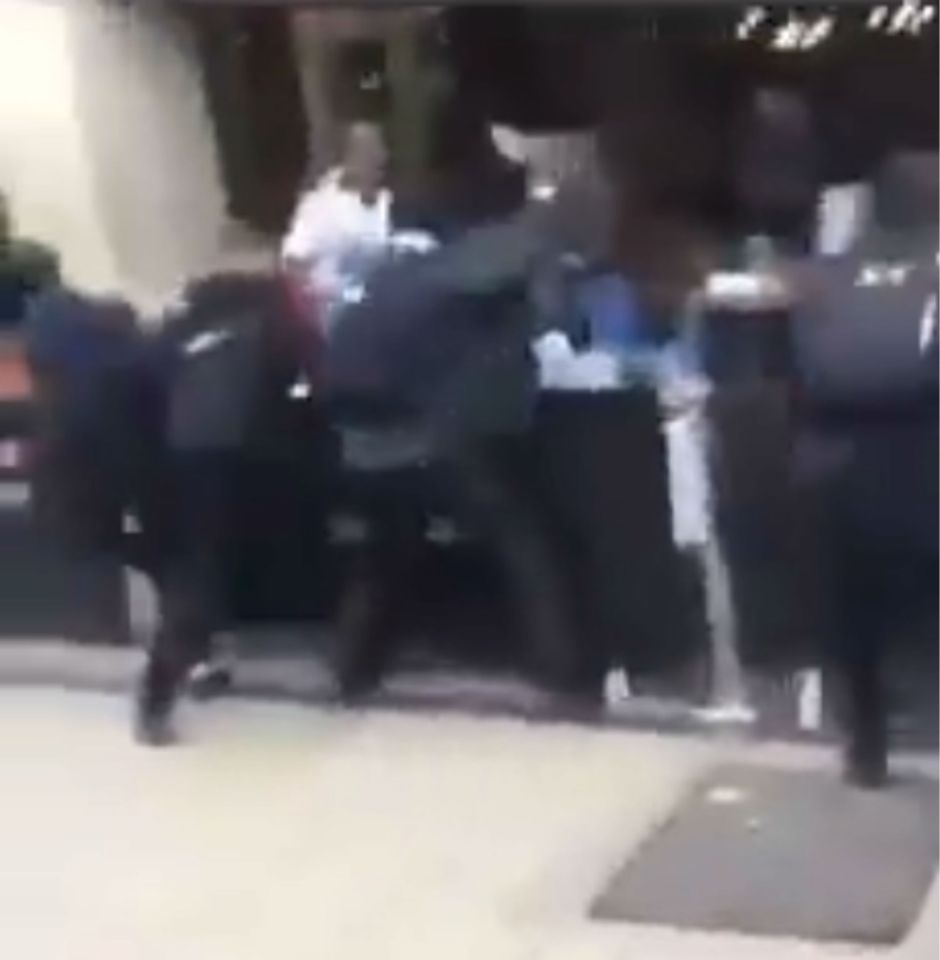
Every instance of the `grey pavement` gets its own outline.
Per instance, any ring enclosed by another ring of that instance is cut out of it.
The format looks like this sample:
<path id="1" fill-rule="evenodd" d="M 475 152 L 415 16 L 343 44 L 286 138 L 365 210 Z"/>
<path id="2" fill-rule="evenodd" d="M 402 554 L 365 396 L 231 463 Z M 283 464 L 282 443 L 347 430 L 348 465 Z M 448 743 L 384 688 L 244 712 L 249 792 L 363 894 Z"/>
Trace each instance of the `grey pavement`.
<path id="1" fill-rule="evenodd" d="M 671 812 L 693 782 L 714 766 L 728 762 L 800 769 L 831 769 L 830 750 L 660 735 L 513 720 L 382 710 L 346 711 L 232 698 L 185 709 L 186 743 L 174 751 L 146 751 L 130 743 L 126 697 L 16 685 L 0 691 L 0 796 L 4 797 L 0 836 L 6 868 L 0 872 L 0 956 L 36 960 L 260 960 L 386 958 L 469 960 L 802 960 L 869 955 L 855 947 L 591 921 L 588 907 L 612 872 Z M 937 888 L 902 946 L 885 954 L 905 960 L 937 956 Z M 903 765 L 935 772 L 935 762 L 905 758 Z"/>

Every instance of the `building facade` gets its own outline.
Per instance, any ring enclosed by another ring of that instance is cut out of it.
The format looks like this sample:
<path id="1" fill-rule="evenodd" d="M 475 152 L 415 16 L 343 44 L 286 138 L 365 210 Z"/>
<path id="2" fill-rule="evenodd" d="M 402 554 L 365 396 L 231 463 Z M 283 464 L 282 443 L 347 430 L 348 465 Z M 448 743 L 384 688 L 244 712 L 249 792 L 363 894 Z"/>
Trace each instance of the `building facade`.
<path id="1" fill-rule="evenodd" d="M 204 11 L 160 0 L 131 4 L 109 0 L 5 0 L 0 7 L 0 188 L 9 199 L 17 230 L 58 250 L 67 280 L 88 290 L 123 293 L 145 310 L 155 310 L 188 277 L 216 269 L 271 264 L 279 222 L 306 177 L 336 157 L 343 114 L 344 85 L 338 72 L 348 60 L 352 72 L 344 86 L 392 87 L 383 117 L 393 138 L 402 174 L 415 176 L 421 164 L 420 84 L 416 67 L 418 14 L 326 15 L 315 10 L 267 11 L 278 19 L 260 24 L 286 29 L 289 56 L 263 49 L 264 37 L 278 33 L 238 19 L 246 14 L 236 6 Z M 253 66 L 266 78 L 281 79 L 264 102 L 264 83 L 255 83 L 243 98 L 237 81 Z M 274 218 L 252 214 L 272 190 L 277 191 Z M 296 75 L 300 115 L 290 117 L 289 85 Z M 370 75 L 367 57 L 377 51 L 380 70 Z M 225 95 L 235 107 L 225 114 Z"/>

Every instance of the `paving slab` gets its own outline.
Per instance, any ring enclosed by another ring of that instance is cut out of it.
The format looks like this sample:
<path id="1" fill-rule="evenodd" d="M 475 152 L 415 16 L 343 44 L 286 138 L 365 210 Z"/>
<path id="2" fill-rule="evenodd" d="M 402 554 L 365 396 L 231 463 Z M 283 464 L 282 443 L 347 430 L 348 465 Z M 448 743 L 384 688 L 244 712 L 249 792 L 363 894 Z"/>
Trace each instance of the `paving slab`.
<path id="1" fill-rule="evenodd" d="M 232 960 L 485 958 L 489 960 L 744 960 L 781 960 L 862 955 L 848 948 L 789 939 L 769 940 L 592 921 L 588 911 L 598 888 L 714 765 L 730 761 L 799 769 L 823 769 L 832 762 L 829 751 L 747 745 L 517 720 L 365 710 L 353 712 L 239 700 L 189 706 L 183 719 L 188 741 L 174 751 L 143 750 L 129 740 L 125 697 L 22 687 L 0 690 L 0 842 L 6 867 L 0 871 L 0 956 L 47 960 Z M 936 899 L 933 893 L 920 922 L 896 954 L 903 960 L 936 956 Z"/>

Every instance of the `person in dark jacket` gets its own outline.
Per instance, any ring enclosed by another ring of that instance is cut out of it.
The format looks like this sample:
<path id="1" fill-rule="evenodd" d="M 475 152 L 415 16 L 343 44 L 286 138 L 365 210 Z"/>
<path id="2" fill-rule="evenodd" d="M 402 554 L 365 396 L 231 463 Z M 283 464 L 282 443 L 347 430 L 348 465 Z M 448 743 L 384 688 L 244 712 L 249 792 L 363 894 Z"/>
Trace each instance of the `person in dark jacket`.
<path id="1" fill-rule="evenodd" d="M 112 641 L 127 642 L 127 627 L 119 569 L 139 545 L 124 529 L 124 514 L 133 511 L 139 517 L 148 511 L 145 477 L 149 474 L 147 426 L 142 420 L 147 406 L 146 387 L 140 380 L 144 343 L 132 306 L 117 298 L 96 297 L 63 287 L 38 295 L 28 314 L 23 332 L 34 391 L 35 450 L 32 474 L 32 495 L 36 511 L 80 561 L 76 572 L 102 573 L 89 579 L 89 590 L 106 589 L 100 614 L 109 618 L 92 626 L 96 633 L 106 632 Z"/>
<path id="2" fill-rule="evenodd" d="M 804 303 L 797 309 L 795 342 L 803 418 L 801 452 L 804 478 L 817 493 L 834 605 L 831 659 L 841 690 L 841 704 L 847 737 L 845 763 L 846 777 L 860 786 L 881 786 L 887 777 L 888 724 L 884 664 L 889 648 L 910 617 L 936 616 L 938 560 L 938 416 L 937 277 L 937 157 L 896 156 L 886 164 L 876 186 L 875 224 L 850 254 L 813 264 L 804 283 Z"/>
<path id="3" fill-rule="evenodd" d="M 141 742 L 157 746 L 174 740 L 173 708 L 189 670 L 208 656 L 212 637 L 226 622 L 229 549 L 239 513 L 238 481 L 248 447 L 266 436 L 276 416 L 271 402 L 283 401 L 301 358 L 292 351 L 291 309 L 286 289 L 277 277 L 221 273 L 189 283 L 177 307 L 166 317 L 151 354 L 152 378 L 162 385 L 164 410 L 164 495 L 168 505 L 161 535 L 157 576 L 161 619 L 137 688 L 136 731 Z"/>
<path id="4" fill-rule="evenodd" d="M 567 698 L 582 692 L 572 689 L 575 642 L 568 585 L 526 472 L 526 447 L 538 385 L 529 343 L 538 332 L 528 290 L 536 264 L 552 255 L 541 212 L 522 209 L 522 185 L 512 201 L 509 175 L 473 178 L 462 153 L 460 165 L 450 166 L 435 181 L 445 186 L 439 202 L 418 221 L 446 241 L 434 254 L 390 266 L 375 274 L 364 301 L 339 317 L 327 353 L 327 392 L 333 394 L 337 418 L 344 430 L 347 460 L 369 529 L 341 611 L 337 677 L 341 695 L 354 698 L 374 689 L 392 658 L 408 608 L 414 602 L 426 523 L 419 490 L 432 461 L 458 517 L 485 540 L 500 562 L 516 604 L 536 674 L 550 689 Z M 343 402 L 340 380 L 372 397 L 370 405 Z M 356 417 L 363 428 L 361 444 L 356 444 Z M 480 189 L 481 183 L 493 183 L 492 196 Z M 449 113 L 444 132 L 456 129 Z"/>

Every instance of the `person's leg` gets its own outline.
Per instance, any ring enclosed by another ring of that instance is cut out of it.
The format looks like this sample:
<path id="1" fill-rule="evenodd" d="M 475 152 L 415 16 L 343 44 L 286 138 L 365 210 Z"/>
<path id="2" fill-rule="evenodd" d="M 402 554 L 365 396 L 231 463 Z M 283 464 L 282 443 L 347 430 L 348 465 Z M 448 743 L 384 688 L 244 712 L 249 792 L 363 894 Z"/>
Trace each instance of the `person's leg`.
<path id="1" fill-rule="evenodd" d="M 157 578 L 159 602 L 159 625 L 152 641 L 138 691 L 136 724 L 138 737 L 144 742 L 158 744 L 173 740 L 172 710 L 191 668 L 207 656 L 213 632 L 217 630 L 224 616 L 224 582 L 223 569 L 234 465 L 229 457 L 208 455 L 182 458 L 173 467 L 173 499 L 178 527 L 162 558 Z"/>
<path id="2" fill-rule="evenodd" d="M 869 636 L 859 639 L 847 660 L 845 672 L 848 732 L 845 759 L 845 774 L 850 781 L 860 786 L 875 787 L 883 785 L 887 777 L 888 751 L 887 711 L 883 672 L 883 651 L 880 637 Z"/>
<path id="3" fill-rule="evenodd" d="M 333 665 L 340 696 L 347 700 L 366 695 L 377 687 L 393 656 L 415 594 L 415 580 L 423 546 L 425 518 L 414 488 L 418 481 L 417 471 L 365 472 L 356 479 L 356 505 L 367 525 L 365 539 L 356 549 L 348 583 L 343 592 L 339 614 L 339 636 Z"/>
<path id="4" fill-rule="evenodd" d="M 563 694 L 583 693 L 576 637 L 572 622 L 571 591 L 568 577 L 549 534 L 547 519 L 540 514 L 533 490 L 527 496 L 524 485 L 514 473 L 516 451 L 511 441 L 464 444 L 452 457 L 450 464 L 456 496 L 468 519 L 496 552 L 505 572 L 519 615 L 532 665 L 540 681 L 551 690 Z"/>
<path id="5" fill-rule="evenodd" d="M 234 675 L 237 662 L 237 646 L 235 637 L 231 634 L 215 635 L 208 645 L 207 655 L 196 663 L 188 672 L 188 688 L 192 698 L 199 700 L 209 700 L 228 692 L 234 683 Z"/>
<path id="6" fill-rule="evenodd" d="M 191 668 L 208 654 L 213 623 L 212 604 L 198 565 L 189 558 L 181 558 L 169 565 L 159 589 L 159 623 L 148 652 L 137 695 L 135 724 L 138 740 L 153 745 L 161 745 L 175 740 L 175 732 L 172 725 L 173 710 Z"/>
<path id="7" fill-rule="evenodd" d="M 130 638 L 129 623 L 123 587 L 121 526 L 125 501 L 114 469 L 101 449 L 89 442 L 88 447 L 63 445 L 45 468 L 52 476 L 48 478 L 45 505 L 47 516 L 58 529 L 75 585 L 75 594 L 79 601 L 74 633 L 76 638 L 84 642 L 126 645 Z"/>
<path id="8" fill-rule="evenodd" d="M 860 786 L 879 787 L 886 781 L 888 748 L 887 709 L 883 670 L 886 618 L 886 602 L 876 559 L 863 545 L 854 540 L 853 544 L 841 544 L 838 553 L 836 580 L 837 621 L 832 652 L 832 663 L 839 688 L 842 719 L 845 732 L 845 775 L 848 780 Z"/>

